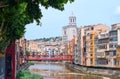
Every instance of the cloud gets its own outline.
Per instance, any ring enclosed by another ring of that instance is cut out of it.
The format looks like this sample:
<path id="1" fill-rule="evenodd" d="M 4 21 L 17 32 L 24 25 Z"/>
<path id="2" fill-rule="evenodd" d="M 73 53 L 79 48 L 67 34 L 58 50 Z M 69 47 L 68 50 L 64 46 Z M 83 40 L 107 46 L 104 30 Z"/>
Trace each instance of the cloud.
<path id="1" fill-rule="evenodd" d="M 116 9 L 116 14 L 120 14 L 120 7 L 119 5 Z"/>

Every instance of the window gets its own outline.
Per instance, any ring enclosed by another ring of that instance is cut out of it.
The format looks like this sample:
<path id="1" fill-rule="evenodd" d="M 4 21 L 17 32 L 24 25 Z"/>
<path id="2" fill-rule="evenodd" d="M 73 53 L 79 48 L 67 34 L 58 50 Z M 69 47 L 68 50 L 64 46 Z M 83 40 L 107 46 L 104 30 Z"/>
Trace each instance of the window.
<path id="1" fill-rule="evenodd" d="M 91 53 L 90 56 L 93 56 Z"/>
<path id="2" fill-rule="evenodd" d="M 99 39 L 98 42 L 98 44 L 107 43 L 109 42 L 108 39 L 102 40 Z"/>
<path id="3" fill-rule="evenodd" d="M 107 65 L 108 64 L 108 60 L 105 58 L 98 58 L 97 60 L 97 64 L 103 65 Z"/>
<path id="4" fill-rule="evenodd" d="M 110 41 L 118 41 L 117 37 L 113 38 L 110 38 Z"/>
<path id="5" fill-rule="evenodd" d="M 66 35 L 66 31 L 64 31 L 65 36 Z"/>
<path id="6" fill-rule="evenodd" d="M 110 43 L 109 48 L 116 48 L 118 46 L 115 44 L 111 44 Z"/>
<path id="7" fill-rule="evenodd" d="M 105 55 L 109 55 L 109 52 L 105 52 Z"/>
<path id="8" fill-rule="evenodd" d="M 116 51 L 113 51 L 113 56 L 116 56 Z"/>
<path id="9" fill-rule="evenodd" d="M 117 35 L 117 31 L 112 31 L 108 34 L 110 34 L 110 36 L 115 35 Z"/>
<path id="10" fill-rule="evenodd" d="M 91 58 L 90 61 L 91 65 L 93 63 Z"/>
<path id="11" fill-rule="evenodd" d="M 70 19 L 70 20 L 72 24 L 72 19 Z"/>
<path id="12" fill-rule="evenodd" d="M 114 65 L 116 65 L 116 59 L 114 59 Z"/>
<path id="13" fill-rule="evenodd" d="M 74 23 L 74 18 L 73 21 Z"/>
<path id="14" fill-rule="evenodd" d="M 103 46 L 98 46 L 99 49 L 106 49 L 107 47 L 107 45 L 101 45 Z"/>
<path id="15" fill-rule="evenodd" d="M 94 27 L 91 27 L 91 30 L 94 30 Z"/>
<path id="16" fill-rule="evenodd" d="M 87 33 L 87 36 L 90 36 L 90 33 Z"/>

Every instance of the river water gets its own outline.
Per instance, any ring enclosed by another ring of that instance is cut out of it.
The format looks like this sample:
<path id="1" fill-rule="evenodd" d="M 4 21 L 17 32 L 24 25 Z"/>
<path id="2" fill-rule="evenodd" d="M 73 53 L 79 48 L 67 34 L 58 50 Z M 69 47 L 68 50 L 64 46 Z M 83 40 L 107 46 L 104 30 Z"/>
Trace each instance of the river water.
<path id="1" fill-rule="evenodd" d="M 104 79 L 101 77 L 90 75 L 86 75 L 78 72 L 72 71 L 65 67 L 66 66 L 62 63 L 52 63 L 48 62 L 40 63 L 41 62 L 37 63 L 36 64 L 29 67 L 30 72 L 34 74 L 37 74 L 43 76 L 44 79 Z"/>

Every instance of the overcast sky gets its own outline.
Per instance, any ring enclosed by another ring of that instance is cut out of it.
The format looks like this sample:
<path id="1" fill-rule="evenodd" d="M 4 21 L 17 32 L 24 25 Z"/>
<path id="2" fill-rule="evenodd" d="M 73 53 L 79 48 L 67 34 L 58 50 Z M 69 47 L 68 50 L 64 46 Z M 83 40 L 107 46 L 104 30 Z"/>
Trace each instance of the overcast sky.
<path id="1" fill-rule="evenodd" d="M 37 39 L 47 37 L 63 36 L 62 35 L 62 27 L 68 25 L 69 21 L 69 16 L 72 15 L 72 11 L 73 12 L 77 19 L 77 27 L 83 26 L 86 25 L 91 25 L 100 23 L 110 26 L 111 24 L 118 23 L 120 22 L 120 0 L 75 0 L 75 2 L 71 4 L 69 3 L 65 5 L 65 9 L 64 11 L 60 11 L 52 8 L 47 9 L 47 10 L 43 8 L 42 9 L 43 16 L 41 20 L 42 24 L 42 26 L 37 26 L 36 23 L 32 23 L 28 25 L 26 25 L 26 31 L 25 35 L 26 39 L 30 40 L 31 39 Z"/>

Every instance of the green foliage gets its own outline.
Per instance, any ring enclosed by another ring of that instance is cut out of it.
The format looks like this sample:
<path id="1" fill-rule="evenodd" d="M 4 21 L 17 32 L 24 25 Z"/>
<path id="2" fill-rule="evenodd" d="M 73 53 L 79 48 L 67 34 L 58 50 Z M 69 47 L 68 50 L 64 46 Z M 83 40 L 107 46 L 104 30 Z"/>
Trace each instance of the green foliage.
<path id="1" fill-rule="evenodd" d="M 29 57 L 30 53 L 27 49 L 26 54 L 26 56 Z"/>
<path id="2" fill-rule="evenodd" d="M 43 77 L 38 75 L 32 74 L 27 70 L 23 70 L 25 71 L 21 71 L 17 74 L 17 78 L 15 79 L 43 79 Z"/>
<path id="3" fill-rule="evenodd" d="M 34 62 L 30 61 L 28 61 L 29 65 L 34 65 Z"/>
<path id="4" fill-rule="evenodd" d="M 49 6 L 50 7 L 60 10 L 64 10 L 64 5 L 69 1 L 69 2 L 73 2 L 74 0 L 0 0 L 0 51 L 4 50 L 9 43 L 13 40 L 14 40 L 18 39 L 22 37 L 25 31 L 25 25 L 31 23 L 35 20 L 37 23 L 37 25 L 41 25 L 40 20 L 42 16 L 43 16 L 40 7 L 41 9 L 40 5 L 46 8 L 46 10 Z"/>

